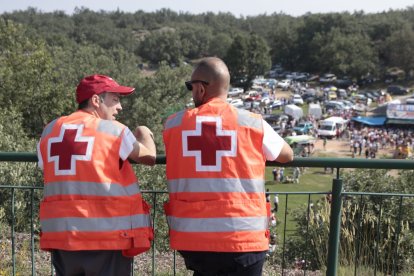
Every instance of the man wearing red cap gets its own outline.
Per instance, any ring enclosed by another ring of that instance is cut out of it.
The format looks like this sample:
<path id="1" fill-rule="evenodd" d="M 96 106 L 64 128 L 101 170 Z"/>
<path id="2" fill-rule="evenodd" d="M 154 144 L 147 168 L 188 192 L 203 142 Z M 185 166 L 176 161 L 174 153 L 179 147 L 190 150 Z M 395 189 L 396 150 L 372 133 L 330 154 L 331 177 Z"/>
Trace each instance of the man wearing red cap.
<path id="1" fill-rule="evenodd" d="M 76 99 L 79 105 L 78 110 L 68 116 L 59 117 L 48 124 L 44 129 L 38 145 L 38 164 L 44 173 L 44 196 L 40 206 L 40 218 L 41 228 L 40 245 L 41 249 L 51 251 L 53 264 L 58 275 L 130 275 L 132 257 L 149 249 L 153 234 L 151 226 L 148 206 L 142 198 L 137 179 L 128 158 L 145 165 L 153 165 L 155 161 L 156 151 L 152 133 L 146 126 L 138 126 L 133 133 L 124 125 L 116 121 L 116 116 L 122 109 L 120 98 L 134 92 L 134 88 L 120 85 L 110 77 L 102 75 L 92 75 L 81 80 L 76 91 Z"/>

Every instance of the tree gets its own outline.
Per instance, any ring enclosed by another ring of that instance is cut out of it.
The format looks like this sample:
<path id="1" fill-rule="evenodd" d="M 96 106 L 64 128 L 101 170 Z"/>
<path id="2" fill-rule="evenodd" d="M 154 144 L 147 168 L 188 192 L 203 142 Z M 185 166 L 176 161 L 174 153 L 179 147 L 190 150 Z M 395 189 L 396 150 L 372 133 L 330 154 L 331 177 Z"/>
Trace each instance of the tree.
<path id="1" fill-rule="evenodd" d="M 25 28 L 10 21 L 4 20 L 0 18 L 0 102 L 0 108 L 15 107 L 23 116 L 23 122 L 28 135 L 31 137 L 38 136 L 45 123 L 45 114 L 49 111 L 45 109 L 44 102 L 53 91 L 52 86 L 52 61 L 50 56 L 43 41 L 39 39 L 31 39 L 27 37 Z"/>
<path id="2" fill-rule="evenodd" d="M 388 37 L 385 44 L 386 49 L 385 51 L 389 66 L 394 66 L 399 67 L 407 73 L 414 68 L 414 32 L 411 25 L 406 24 L 399 30 L 392 33 L 390 37 Z"/>
<path id="3" fill-rule="evenodd" d="M 211 39 L 208 52 L 209 56 L 215 56 L 224 59 L 232 43 L 232 38 L 228 35 L 224 33 L 219 33 L 215 35 Z"/>
<path id="4" fill-rule="evenodd" d="M 231 83 L 236 83 L 246 78 L 247 72 L 246 63 L 248 52 L 248 43 L 247 38 L 243 36 L 237 35 L 234 39 L 226 55 L 224 60 L 228 67 L 230 73 L 231 79 Z"/>
<path id="5" fill-rule="evenodd" d="M 377 56 L 370 44 L 369 39 L 365 36 L 357 33 L 355 34 L 344 34 L 338 29 L 333 29 L 324 35 L 317 34 L 312 42 L 315 48 L 320 49 L 314 53 L 314 59 L 318 59 L 318 67 L 321 72 L 330 72 L 342 75 L 354 76 L 358 78 L 367 74 L 375 74 L 378 63 Z"/>
<path id="6" fill-rule="evenodd" d="M 147 60 L 153 63 L 157 64 L 162 61 L 164 61 L 170 64 L 179 64 L 182 59 L 183 59 L 184 53 L 179 35 L 176 30 L 170 28 L 160 29 L 161 30 L 154 31 L 144 39 L 141 43 L 139 47 L 138 54 Z"/>
<path id="7" fill-rule="evenodd" d="M 187 25 L 189 26 L 184 26 L 180 29 L 179 34 L 181 43 L 183 50 L 183 55 L 189 59 L 198 58 L 205 55 L 208 51 L 212 35 L 211 34 L 210 28 L 206 27 Z"/>
<path id="8" fill-rule="evenodd" d="M 241 36 L 236 36 L 228 51 L 225 59 L 231 75 L 231 82 L 234 84 L 239 84 L 243 86 L 245 90 L 250 86 L 250 82 L 258 75 L 264 75 L 265 72 L 271 68 L 271 61 L 268 47 L 264 39 L 252 33 L 249 38 Z M 244 80 L 241 83 L 240 80 Z"/>
<path id="9" fill-rule="evenodd" d="M 298 68 L 301 63 L 298 59 L 299 55 L 297 46 L 298 34 L 294 26 L 285 22 L 280 23 L 282 24 L 276 25 L 271 37 L 271 56 L 273 63 L 279 63 L 283 65 L 286 69 L 294 70 Z"/>
<path id="10" fill-rule="evenodd" d="M 263 76 L 266 72 L 270 70 L 271 66 L 271 60 L 268 46 L 264 39 L 256 35 L 252 34 L 249 39 L 248 44 L 248 55 L 246 67 L 247 69 L 247 83 L 249 83 L 257 76 L 261 75 Z"/>

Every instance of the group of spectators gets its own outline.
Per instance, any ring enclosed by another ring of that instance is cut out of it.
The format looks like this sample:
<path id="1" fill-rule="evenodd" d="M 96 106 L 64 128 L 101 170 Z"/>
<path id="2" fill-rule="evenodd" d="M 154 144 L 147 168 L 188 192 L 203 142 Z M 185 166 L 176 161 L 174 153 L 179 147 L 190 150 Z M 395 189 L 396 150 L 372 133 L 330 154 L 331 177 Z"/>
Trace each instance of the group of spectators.
<path id="1" fill-rule="evenodd" d="M 353 157 L 365 155 L 365 158 L 376 158 L 379 149 L 392 150 L 394 151 L 394 158 L 405 158 L 410 157 L 411 153 L 414 148 L 414 134 L 413 130 L 392 128 L 376 128 L 364 127 L 359 130 L 355 129 L 351 131 L 349 139 L 350 150 Z"/>

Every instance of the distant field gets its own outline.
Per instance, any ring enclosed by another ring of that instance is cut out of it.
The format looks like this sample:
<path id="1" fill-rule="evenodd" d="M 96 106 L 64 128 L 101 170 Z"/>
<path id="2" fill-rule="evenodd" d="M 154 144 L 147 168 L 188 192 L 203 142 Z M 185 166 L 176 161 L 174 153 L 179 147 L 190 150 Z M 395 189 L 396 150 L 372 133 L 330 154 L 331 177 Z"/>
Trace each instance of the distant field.
<path id="1" fill-rule="evenodd" d="M 325 175 L 324 168 L 307 168 L 300 178 L 299 184 L 287 183 L 277 183 L 273 181 L 272 167 L 268 167 L 266 170 L 266 189 L 269 189 L 269 192 L 321 192 L 326 193 L 331 191 L 333 174 L 330 173 L 330 169 Z M 291 215 L 291 211 L 299 208 L 306 211 L 309 203 L 314 203 L 319 200 L 325 198 L 325 194 L 318 194 L 310 196 L 306 194 L 290 195 L 279 194 L 279 209 L 276 214 L 277 220 L 276 232 L 280 243 L 283 239 L 283 234 L 285 227 L 285 219 L 286 221 L 286 235 L 291 235 L 295 230 L 296 226 Z M 288 167 L 285 171 L 285 175 L 292 176 L 292 169 Z M 272 209 L 273 207 L 273 196 L 272 194 L 271 199 Z M 271 229 L 273 234 L 274 230 L 275 229 Z M 285 215 L 286 208 L 287 211 Z"/>

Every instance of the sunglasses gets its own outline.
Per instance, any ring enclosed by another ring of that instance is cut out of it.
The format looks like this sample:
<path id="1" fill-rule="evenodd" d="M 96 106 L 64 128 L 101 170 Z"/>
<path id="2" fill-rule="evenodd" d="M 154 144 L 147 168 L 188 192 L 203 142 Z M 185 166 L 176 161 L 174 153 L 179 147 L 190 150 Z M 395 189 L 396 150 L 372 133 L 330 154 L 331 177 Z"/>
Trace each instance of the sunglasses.
<path id="1" fill-rule="evenodd" d="M 201 83 L 205 85 L 208 85 L 209 83 L 209 82 L 201 80 L 194 80 L 190 81 L 186 81 L 185 84 L 186 88 L 190 91 L 194 90 L 193 89 L 193 85 L 191 84 L 196 83 Z"/>

